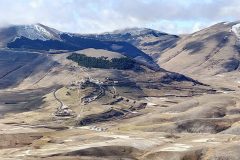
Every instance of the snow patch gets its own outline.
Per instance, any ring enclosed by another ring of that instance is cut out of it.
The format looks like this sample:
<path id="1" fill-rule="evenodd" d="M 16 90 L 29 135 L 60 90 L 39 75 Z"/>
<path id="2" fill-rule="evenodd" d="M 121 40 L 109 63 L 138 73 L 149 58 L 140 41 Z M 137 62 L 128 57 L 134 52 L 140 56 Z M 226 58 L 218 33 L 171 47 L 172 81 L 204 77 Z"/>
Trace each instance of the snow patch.
<path id="1" fill-rule="evenodd" d="M 24 25 L 16 26 L 17 32 L 17 37 L 15 38 L 24 37 L 25 37 L 32 40 L 42 40 L 44 41 L 52 39 L 56 39 L 55 35 L 52 34 L 54 34 L 59 35 L 60 33 L 59 31 L 55 30 L 49 31 L 51 30 L 46 29 L 46 28 L 39 24 L 35 24 L 33 25 Z M 51 33 L 52 32 L 54 33 Z"/>
<path id="2" fill-rule="evenodd" d="M 146 104 L 149 106 L 157 106 L 157 104 L 149 102 L 149 103 Z"/>
<path id="3" fill-rule="evenodd" d="M 226 25 L 230 24 L 230 22 L 225 22 L 222 24 Z"/>
<path id="4" fill-rule="evenodd" d="M 225 76 L 221 74 L 219 74 L 215 76 L 219 77 L 225 77 Z"/>
<path id="5" fill-rule="evenodd" d="M 238 39 L 240 39 L 240 23 L 238 24 L 237 24 L 233 26 L 232 25 L 232 30 L 230 31 L 234 32 Z"/>
<path id="6" fill-rule="evenodd" d="M 116 139 L 132 139 L 127 135 L 108 135 L 105 137 L 110 137 Z"/>
<path id="7" fill-rule="evenodd" d="M 202 143 L 211 142 L 216 139 L 214 138 L 201 138 L 203 139 L 198 139 L 191 141 L 197 143 Z"/>
<path id="8" fill-rule="evenodd" d="M 128 28 L 120 30 L 116 30 L 111 33 L 112 32 L 107 32 L 103 34 L 124 34 L 122 35 L 127 34 L 131 34 L 132 36 L 136 36 L 145 35 L 150 33 L 161 34 L 165 34 L 165 33 L 155 30 L 146 28 L 142 28 L 135 27 L 131 28 Z"/>
<path id="9" fill-rule="evenodd" d="M 174 144 L 173 146 L 161 149 L 160 151 L 175 152 L 182 152 L 187 151 L 194 146 L 183 144 Z"/>

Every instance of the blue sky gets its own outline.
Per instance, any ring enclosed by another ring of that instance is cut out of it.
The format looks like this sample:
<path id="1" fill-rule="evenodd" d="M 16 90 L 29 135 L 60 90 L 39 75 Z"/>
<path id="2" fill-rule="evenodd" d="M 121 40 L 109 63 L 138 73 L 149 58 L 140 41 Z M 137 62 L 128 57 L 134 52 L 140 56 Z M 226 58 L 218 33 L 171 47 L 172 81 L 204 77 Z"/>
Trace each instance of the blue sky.
<path id="1" fill-rule="evenodd" d="M 69 32 L 88 33 L 99 33 L 119 29 L 133 27 L 147 27 L 170 33 L 177 34 L 190 33 L 219 22 L 226 21 L 233 21 L 240 20 L 240 0 L 13 0 L 0 0 L 0 26 L 15 24 L 26 24 L 41 23 L 60 30 Z"/>

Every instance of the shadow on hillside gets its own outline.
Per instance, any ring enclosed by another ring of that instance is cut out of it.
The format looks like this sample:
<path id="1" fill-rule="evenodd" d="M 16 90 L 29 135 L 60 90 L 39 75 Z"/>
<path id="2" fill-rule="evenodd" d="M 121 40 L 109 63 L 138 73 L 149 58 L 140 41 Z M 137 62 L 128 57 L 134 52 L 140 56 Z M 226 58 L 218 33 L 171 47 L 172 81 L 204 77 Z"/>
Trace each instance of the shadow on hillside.
<path id="1" fill-rule="evenodd" d="M 186 50 L 190 51 L 189 55 L 190 54 L 194 54 L 200 51 L 204 48 L 204 43 L 199 41 L 195 41 L 193 42 L 187 43 L 183 49 Z"/>
<path id="2" fill-rule="evenodd" d="M 40 72 L 44 73 L 49 71 L 52 67 L 58 64 L 58 63 L 52 60 L 48 57 L 47 56 L 29 52 L 13 51 L 0 51 L 0 89 L 3 89 L 15 87 L 22 82 L 22 81 L 30 76 L 34 76 L 35 74 Z"/>
<path id="3" fill-rule="evenodd" d="M 214 40 L 218 42 L 218 43 L 217 47 L 221 48 L 225 46 L 229 41 L 228 36 L 230 36 L 230 32 L 220 32 L 218 33 L 217 33 L 213 35 L 208 37 L 206 40 Z"/>
<path id="4" fill-rule="evenodd" d="M 222 66 L 228 71 L 226 72 L 229 72 L 239 69 L 240 63 L 240 61 L 234 58 L 233 58 L 229 60 Z"/>
<path id="5" fill-rule="evenodd" d="M 44 103 L 43 96 L 51 92 L 52 92 L 53 89 L 61 87 L 57 85 L 48 88 L 44 88 L 32 90 L 25 90 L 10 92 L 12 91 L 4 91 L 0 92 L 0 117 L 3 116 L 8 113 L 19 113 L 28 111 L 32 110 L 37 109 Z"/>

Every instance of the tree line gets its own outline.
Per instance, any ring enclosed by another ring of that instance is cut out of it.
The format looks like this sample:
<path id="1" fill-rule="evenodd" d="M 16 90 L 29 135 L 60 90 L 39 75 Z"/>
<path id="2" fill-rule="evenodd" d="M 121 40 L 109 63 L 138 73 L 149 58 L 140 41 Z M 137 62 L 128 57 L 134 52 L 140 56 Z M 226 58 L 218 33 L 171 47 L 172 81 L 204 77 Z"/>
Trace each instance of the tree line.
<path id="1" fill-rule="evenodd" d="M 89 57 L 85 55 L 81 54 L 72 53 L 71 55 L 66 58 L 70 60 L 71 60 L 77 63 L 78 63 L 78 65 L 90 68 L 95 68 L 112 69 L 116 69 L 123 70 L 130 69 L 134 68 L 135 64 L 136 63 L 132 60 L 126 57 L 116 58 L 114 58 L 110 60 L 107 59 L 107 57 Z"/>

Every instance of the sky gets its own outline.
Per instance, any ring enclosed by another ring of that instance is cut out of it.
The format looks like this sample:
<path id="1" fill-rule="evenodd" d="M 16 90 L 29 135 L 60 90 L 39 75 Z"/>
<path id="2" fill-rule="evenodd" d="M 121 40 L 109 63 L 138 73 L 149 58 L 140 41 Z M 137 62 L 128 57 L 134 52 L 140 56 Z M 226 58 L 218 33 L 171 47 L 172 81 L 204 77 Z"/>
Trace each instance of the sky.
<path id="1" fill-rule="evenodd" d="M 82 33 L 100 33 L 119 29 L 135 27 L 141 27 L 150 28 L 173 34 L 180 34 L 191 33 L 219 22 L 235 21 L 240 20 L 240 0 L 0 0 L 0 26 L 3 26 L 15 24 L 30 24 L 41 23 L 59 30 L 67 32 Z"/>

